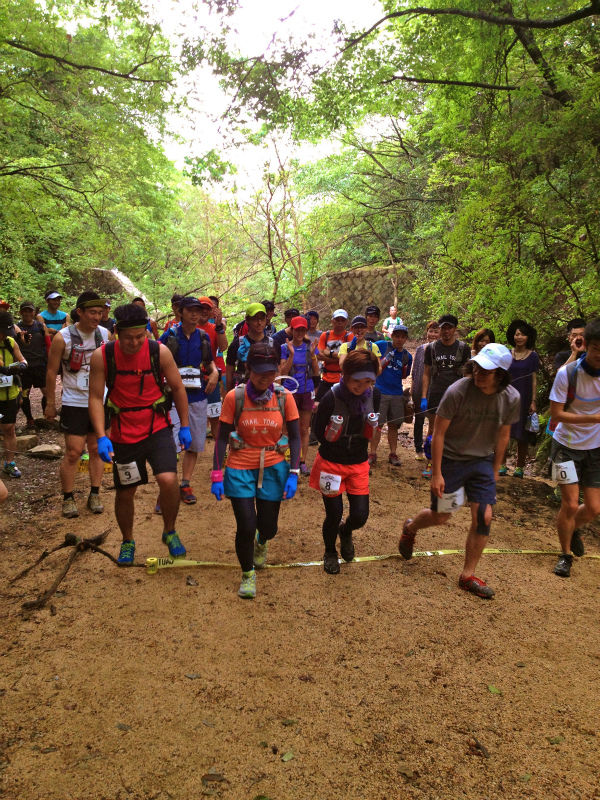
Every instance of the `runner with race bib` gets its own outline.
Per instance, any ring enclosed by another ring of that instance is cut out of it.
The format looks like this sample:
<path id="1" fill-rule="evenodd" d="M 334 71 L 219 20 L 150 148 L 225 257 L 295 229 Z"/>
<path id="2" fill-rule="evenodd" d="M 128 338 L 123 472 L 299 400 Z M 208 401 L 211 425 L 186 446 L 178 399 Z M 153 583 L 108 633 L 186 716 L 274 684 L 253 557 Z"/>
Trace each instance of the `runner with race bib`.
<path id="1" fill-rule="evenodd" d="M 315 416 L 314 431 L 320 445 L 311 473 L 309 486 L 321 492 L 326 514 L 322 529 L 325 546 L 324 571 L 330 574 L 340 573 L 336 543 L 339 534 L 341 557 L 347 562 L 354 560 L 355 552 L 352 533 L 366 524 L 369 514 L 369 478 L 368 447 L 378 422 L 380 399 L 380 392 L 374 386 L 379 368 L 379 359 L 372 351 L 364 349 L 351 351 L 344 360 L 341 379 L 323 396 Z M 346 520 L 342 521 L 344 491 L 348 498 L 350 511 Z"/>

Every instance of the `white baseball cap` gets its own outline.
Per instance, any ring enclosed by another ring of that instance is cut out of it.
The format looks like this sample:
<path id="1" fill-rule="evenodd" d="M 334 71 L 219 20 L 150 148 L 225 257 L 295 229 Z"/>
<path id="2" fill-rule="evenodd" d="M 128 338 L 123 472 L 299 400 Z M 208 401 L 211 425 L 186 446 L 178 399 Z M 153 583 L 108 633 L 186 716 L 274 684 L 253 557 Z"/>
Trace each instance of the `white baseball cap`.
<path id="1" fill-rule="evenodd" d="M 341 317 L 347 320 L 348 320 L 348 312 L 343 309 L 338 309 L 333 313 L 332 318 Z"/>
<path id="2" fill-rule="evenodd" d="M 496 343 L 491 343 L 484 346 L 477 356 L 471 358 L 484 369 L 489 370 L 500 368 L 508 370 L 512 362 L 512 357 L 511 353 L 504 345 Z"/>

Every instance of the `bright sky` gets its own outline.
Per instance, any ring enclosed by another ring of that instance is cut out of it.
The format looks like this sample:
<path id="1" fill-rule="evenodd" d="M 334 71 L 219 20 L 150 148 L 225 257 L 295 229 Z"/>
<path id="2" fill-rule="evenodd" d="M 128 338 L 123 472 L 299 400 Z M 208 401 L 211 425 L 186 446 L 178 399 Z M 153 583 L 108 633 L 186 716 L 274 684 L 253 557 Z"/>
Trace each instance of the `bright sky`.
<path id="1" fill-rule="evenodd" d="M 323 60 L 335 54 L 331 34 L 335 20 L 340 20 L 348 29 L 361 29 L 369 26 L 383 15 L 378 0 L 241 0 L 240 8 L 229 22 L 233 30 L 230 40 L 241 53 L 248 56 L 259 55 L 265 51 L 275 32 L 283 39 L 290 37 L 301 40 L 310 34 L 314 35 L 316 44 L 330 49 Z M 178 167 L 182 166 L 185 155 L 201 155 L 214 148 L 221 151 L 223 144 L 219 117 L 227 108 L 229 101 L 219 87 L 216 78 L 207 70 L 200 70 L 187 85 L 180 87 L 181 91 L 189 94 L 191 103 L 196 111 L 187 126 L 177 122 L 177 130 L 185 139 L 186 143 L 171 142 L 166 146 L 167 155 L 176 161 Z M 216 19 L 212 22 L 205 5 L 198 10 L 193 9 L 193 0 L 151 0 L 156 16 L 160 21 L 166 35 L 178 34 L 183 30 L 193 38 L 195 24 L 216 25 Z M 250 177 L 266 160 L 264 148 L 245 148 L 226 153 L 226 159 L 236 163 L 241 174 L 246 171 Z M 294 153 L 305 160 L 311 158 L 310 148 L 304 147 Z M 314 150 L 313 158 L 325 154 L 326 146 Z"/>

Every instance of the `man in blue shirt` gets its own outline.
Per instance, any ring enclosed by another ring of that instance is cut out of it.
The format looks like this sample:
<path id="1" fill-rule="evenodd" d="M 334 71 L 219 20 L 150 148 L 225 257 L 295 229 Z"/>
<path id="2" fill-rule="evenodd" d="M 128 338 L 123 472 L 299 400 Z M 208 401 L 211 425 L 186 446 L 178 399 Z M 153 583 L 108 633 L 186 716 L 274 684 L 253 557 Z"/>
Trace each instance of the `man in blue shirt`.
<path id="1" fill-rule="evenodd" d="M 401 462 L 397 455 L 398 433 L 405 416 L 405 399 L 402 380 L 410 375 L 412 363 L 412 355 L 404 349 L 408 336 L 408 328 L 403 325 L 396 325 L 391 331 L 391 342 L 381 341 L 377 343 L 382 354 L 381 363 L 381 372 L 375 384 L 381 393 L 381 400 L 379 412 L 379 425 L 373 436 L 369 458 L 369 464 L 373 465 L 376 461 L 382 426 L 387 422 L 388 426 L 388 439 L 390 450 L 389 461 L 392 466 L 400 466 Z"/>
<path id="2" fill-rule="evenodd" d="M 182 501 L 187 504 L 194 504 L 197 500 L 190 486 L 190 482 L 197 460 L 198 453 L 204 451 L 207 423 L 207 398 L 218 384 L 218 371 L 215 365 L 208 335 L 198 328 L 201 312 L 201 305 L 197 298 L 186 296 L 180 302 L 181 323 L 170 328 L 161 335 L 160 340 L 172 352 L 186 389 L 189 408 L 189 425 L 193 443 L 185 452 L 182 468 L 182 479 L 180 491 Z M 174 407 L 169 414 L 174 425 L 173 432 L 176 445 L 179 449 L 179 435 L 180 419 Z"/>

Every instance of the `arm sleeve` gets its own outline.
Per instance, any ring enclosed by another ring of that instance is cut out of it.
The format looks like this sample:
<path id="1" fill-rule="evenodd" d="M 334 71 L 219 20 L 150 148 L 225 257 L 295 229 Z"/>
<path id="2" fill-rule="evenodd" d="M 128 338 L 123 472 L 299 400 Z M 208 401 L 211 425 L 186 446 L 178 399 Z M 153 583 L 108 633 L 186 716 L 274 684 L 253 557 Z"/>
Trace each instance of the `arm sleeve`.
<path id="1" fill-rule="evenodd" d="M 301 450 L 301 442 L 299 424 L 299 420 L 297 419 L 287 421 L 287 427 L 290 450 L 290 461 L 292 469 L 298 469 Z"/>
<path id="2" fill-rule="evenodd" d="M 239 339 L 237 338 L 232 341 L 227 350 L 226 361 L 226 365 L 231 366 L 235 366 L 237 359 L 237 355 L 239 347 Z"/>
<path id="3" fill-rule="evenodd" d="M 226 423 L 221 418 L 220 420 L 217 439 L 214 452 L 213 463 L 213 470 L 221 470 L 224 462 L 225 454 L 229 439 L 229 435 L 234 429 L 233 424 Z"/>
<path id="4" fill-rule="evenodd" d="M 378 413 L 380 408 L 381 394 L 380 390 L 376 386 L 373 390 L 373 405 L 375 413 Z"/>
<path id="5" fill-rule="evenodd" d="M 325 440 L 325 430 L 335 407 L 333 395 L 331 391 L 328 391 L 320 402 L 315 416 L 314 427 L 314 433 L 318 441 L 322 444 Z"/>

